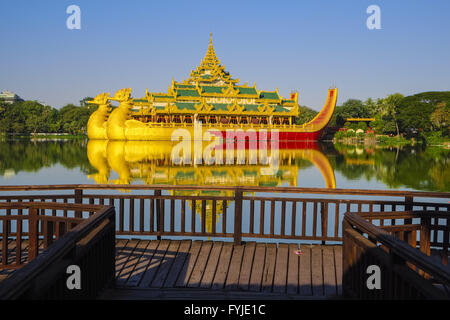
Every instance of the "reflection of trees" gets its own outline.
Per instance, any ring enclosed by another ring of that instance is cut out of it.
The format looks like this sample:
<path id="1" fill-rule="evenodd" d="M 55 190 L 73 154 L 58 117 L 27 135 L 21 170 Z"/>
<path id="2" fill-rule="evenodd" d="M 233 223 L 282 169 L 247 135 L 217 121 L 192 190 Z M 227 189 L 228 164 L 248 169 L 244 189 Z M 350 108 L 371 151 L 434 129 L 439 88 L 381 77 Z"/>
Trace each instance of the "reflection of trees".
<path id="1" fill-rule="evenodd" d="M 383 181 L 391 186 L 404 185 L 415 189 L 426 190 L 431 190 L 450 191 L 450 181 L 449 177 L 450 173 L 450 150 L 442 149 L 436 153 L 430 148 L 423 150 L 415 150 L 408 147 L 405 152 L 399 153 L 398 162 L 398 166 L 384 177 Z"/>
<path id="2" fill-rule="evenodd" d="M 310 167 L 314 165 L 309 161 L 301 158 L 295 158 L 295 164 L 299 170 L 301 169 L 305 169 Z"/>
<path id="3" fill-rule="evenodd" d="M 419 190 L 440 191 L 450 191 L 450 150 L 439 148 L 428 148 L 407 146 L 396 148 L 377 148 L 374 153 L 362 146 L 349 146 L 337 145 L 336 150 L 340 153 L 334 160 L 334 168 L 348 179 L 359 179 L 364 178 L 368 181 L 373 178 L 381 181 L 391 188 L 407 187 Z M 357 152 L 358 148 L 364 152 Z"/>
<path id="4" fill-rule="evenodd" d="M 91 173 L 93 169 L 88 160 L 86 152 L 86 141 L 82 140 L 58 141 L 52 141 L 34 142 L 27 140 L 21 140 L 17 141 L 0 141 L 0 175 L 4 175 L 6 170 L 34 172 L 39 170 L 44 167 L 49 167 L 58 164 L 70 169 L 75 168 L 79 168 L 84 173 Z"/>

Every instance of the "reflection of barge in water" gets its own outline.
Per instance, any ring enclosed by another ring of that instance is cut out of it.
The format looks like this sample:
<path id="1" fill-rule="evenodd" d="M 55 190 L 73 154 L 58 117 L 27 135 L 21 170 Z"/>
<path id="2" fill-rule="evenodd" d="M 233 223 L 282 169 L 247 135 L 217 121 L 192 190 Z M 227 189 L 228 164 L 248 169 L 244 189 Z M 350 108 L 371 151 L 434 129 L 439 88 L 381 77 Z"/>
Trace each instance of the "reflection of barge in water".
<path id="1" fill-rule="evenodd" d="M 264 174 L 264 170 L 268 169 L 270 164 L 258 162 L 253 165 L 248 159 L 259 158 L 259 150 L 246 148 L 241 154 L 242 158 L 238 165 L 239 152 L 234 152 L 234 164 L 213 165 L 204 164 L 196 165 L 193 160 L 189 164 L 174 165 L 171 158 L 174 143 L 170 142 L 117 141 L 99 140 L 90 140 L 87 147 L 88 157 L 92 166 L 97 169 L 99 173 L 88 176 L 98 183 L 109 183 L 128 184 L 135 180 L 140 180 L 148 184 L 193 185 L 214 185 L 227 186 L 236 185 L 259 186 L 280 186 L 284 183 L 294 187 L 298 185 L 297 179 L 299 168 L 299 160 L 306 160 L 310 162 L 321 172 L 327 188 L 335 188 L 336 184 L 333 169 L 327 158 L 319 149 L 318 145 L 314 143 L 298 143 L 296 149 L 281 149 L 277 151 L 279 159 L 277 170 L 272 174 Z M 110 180 L 111 171 L 120 175 L 117 180 Z"/>
<path id="2" fill-rule="evenodd" d="M 280 186 L 284 184 L 291 186 L 298 186 L 298 172 L 302 164 L 300 160 L 310 161 L 321 172 L 327 188 L 336 188 L 334 172 L 329 160 L 319 149 L 317 144 L 312 142 L 296 144 L 297 149 L 278 149 L 279 165 L 274 175 L 261 174 L 269 166 L 260 163 L 250 164 L 249 159 L 258 156 L 258 150 L 246 147 L 243 154 L 245 162 L 237 165 L 239 154 L 235 152 L 235 161 L 233 165 L 210 165 L 204 164 L 198 165 L 190 164 L 174 165 L 171 156 L 174 143 L 159 141 L 150 142 L 138 141 L 124 141 L 90 140 L 87 146 L 88 159 L 93 167 L 97 169 L 98 173 L 87 176 L 94 179 L 96 183 L 130 184 L 134 181 L 142 181 L 147 184 L 223 186 L 245 185 L 250 186 Z M 216 212 L 215 222 L 219 223 L 223 210 L 229 205 L 229 201 L 218 201 L 214 210 L 212 201 L 206 199 L 204 203 L 206 229 L 211 230 L 213 222 L 212 212 Z M 220 196 L 232 196 L 233 191 L 194 190 L 174 191 L 174 195 L 197 196 L 213 195 Z M 202 201 L 193 202 L 187 201 L 188 206 L 198 214 L 202 213 Z M 109 179 L 113 172 L 118 174 L 118 179 Z"/>

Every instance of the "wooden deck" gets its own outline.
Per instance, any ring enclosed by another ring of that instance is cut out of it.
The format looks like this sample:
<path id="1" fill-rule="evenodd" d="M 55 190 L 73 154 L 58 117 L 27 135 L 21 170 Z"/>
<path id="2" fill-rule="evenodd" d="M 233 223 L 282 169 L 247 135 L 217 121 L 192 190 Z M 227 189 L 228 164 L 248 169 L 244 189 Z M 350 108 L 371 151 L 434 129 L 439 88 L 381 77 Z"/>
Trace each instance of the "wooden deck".
<path id="1" fill-rule="evenodd" d="M 430 288 L 438 279 L 440 284 L 450 287 L 450 275 L 443 265 L 447 265 L 449 245 L 448 193 L 276 187 L 249 187 L 137 185 L 78 185 L 28 186 L 0 186 L 2 192 L 21 191 L 25 194 L 0 194 L 0 270 L 0 278 L 11 277 L 0 284 L 0 298 L 5 299 L 37 298 L 52 299 L 215 299 L 318 299 L 341 298 L 343 291 L 347 297 L 369 297 L 375 299 L 441 297 L 441 292 L 434 294 Z M 393 286 L 382 285 L 390 290 L 385 293 L 369 292 L 360 272 L 368 263 L 372 264 L 372 248 L 381 244 L 387 247 L 389 254 L 382 259 Z M 59 276 L 67 266 L 75 263 L 82 266 L 82 290 L 68 290 L 65 280 Z M 349 240 L 355 245 L 357 256 L 352 256 L 340 246 L 324 245 L 300 245 L 304 255 L 295 255 L 299 242 L 320 243 L 343 243 Z M 23 272 L 7 271 L 20 268 L 41 254 L 40 258 Z M 434 248 L 442 253 L 440 265 L 430 257 Z M 229 239 L 233 242 L 192 241 L 199 238 Z M 363 241 L 365 255 L 361 258 L 358 249 Z M 241 239 L 257 239 L 262 242 L 243 243 Z M 409 267 L 402 272 L 397 272 L 399 265 Z M 164 240 L 142 240 L 161 236 Z M 433 202 L 416 198 L 436 198 Z M 48 248 L 45 256 L 41 255 L 43 247 Z M 407 288 L 412 285 L 418 290 L 413 292 Z M 137 192 L 123 193 L 124 189 Z M 278 197 L 271 193 L 284 193 Z M 92 190 L 102 190 L 100 195 Z M 344 228 L 344 221 L 351 225 Z M 410 270 L 420 271 L 413 275 Z M 114 281 L 114 286 L 105 288 Z"/>
<path id="2" fill-rule="evenodd" d="M 115 287 L 104 290 L 101 298 L 106 299 L 262 299 L 316 299 L 339 298 L 342 293 L 342 247 L 338 245 L 281 244 L 248 242 L 241 245 L 234 245 L 230 242 L 178 240 L 131 240 L 116 240 L 116 280 Z M 299 256 L 293 252 L 302 249 L 303 254 Z"/>

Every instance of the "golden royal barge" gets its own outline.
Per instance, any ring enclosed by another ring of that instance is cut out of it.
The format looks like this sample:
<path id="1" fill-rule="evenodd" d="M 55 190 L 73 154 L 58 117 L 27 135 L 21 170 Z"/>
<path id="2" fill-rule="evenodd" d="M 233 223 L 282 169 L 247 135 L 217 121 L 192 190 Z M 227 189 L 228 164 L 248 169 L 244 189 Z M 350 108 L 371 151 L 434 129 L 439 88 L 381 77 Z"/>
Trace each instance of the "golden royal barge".
<path id="1" fill-rule="evenodd" d="M 90 103 L 98 105 L 98 109 L 90 116 L 87 131 L 89 139 L 159 141 L 170 140 L 175 129 L 183 128 L 194 134 L 194 123 L 201 123 L 202 133 L 213 129 L 224 136 L 230 129 L 244 132 L 252 132 L 257 139 L 261 139 L 261 133 L 270 140 L 272 132 L 277 132 L 279 141 L 314 141 L 319 139 L 322 132 L 332 117 L 336 105 L 337 88 L 329 89 L 325 105 L 315 118 L 302 125 L 295 125 L 295 119 L 299 116 L 298 92 L 291 93 L 289 99 L 283 98 L 278 91 L 263 91 L 247 84 L 239 85 L 239 79 L 233 79 L 219 60 L 210 37 L 207 53 L 197 68 L 191 71 L 190 76 L 182 82 L 172 81 L 167 93 L 152 93 L 147 90 L 144 97 L 137 99 L 131 97 L 131 88 L 118 90 L 112 97 L 107 93 L 98 94 Z M 119 103 L 118 108 L 111 105 L 112 100 Z"/>

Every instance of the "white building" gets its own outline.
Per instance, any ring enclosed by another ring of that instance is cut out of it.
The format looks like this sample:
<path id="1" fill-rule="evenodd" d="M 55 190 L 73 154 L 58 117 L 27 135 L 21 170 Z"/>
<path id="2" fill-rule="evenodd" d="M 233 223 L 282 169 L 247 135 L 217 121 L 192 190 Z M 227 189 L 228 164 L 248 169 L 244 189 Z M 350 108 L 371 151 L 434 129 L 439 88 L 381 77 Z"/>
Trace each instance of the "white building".
<path id="1" fill-rule="evenodd" d="M 18 101 L 23 101 L 23 99 L 15 93 L 6 90 L 0 93 L 0 102 L 12 103 Z"/>

